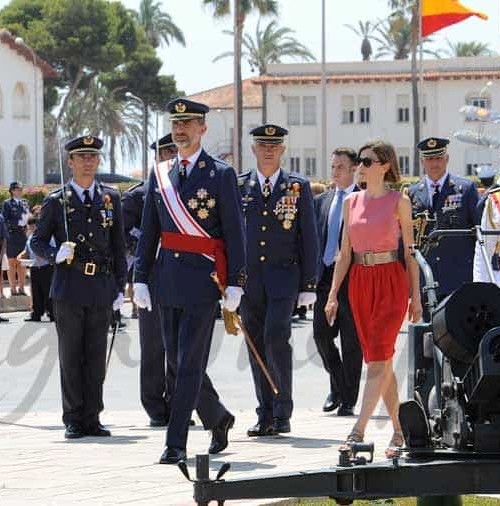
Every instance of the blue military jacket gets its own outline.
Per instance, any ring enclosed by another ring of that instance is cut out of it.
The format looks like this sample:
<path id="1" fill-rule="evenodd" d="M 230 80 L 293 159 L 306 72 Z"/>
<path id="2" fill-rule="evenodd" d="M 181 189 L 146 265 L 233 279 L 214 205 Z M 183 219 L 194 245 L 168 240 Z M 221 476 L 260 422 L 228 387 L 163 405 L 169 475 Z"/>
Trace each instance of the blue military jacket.
<path id="1" fill-rule="evenodd" d="M 67 240 L 64 221 L 63 205 L 67 206 L 66 211 L 69 241 L 76 243 L 74 261 L 82 264 L 91 263 L 109 268 L 109 273 L 99 272 L 92 275 L 85 274 L 65 262 L 55 265 L 50 294 L 51 298 L 86 306 L 111 304 L 119 292 L 124 290 L 127 272 L 125 253 L 125 246 L 120 197 L 117 191 L 96 181 L 93 201 L 90 209 L 86 209 L 78 195 L 69 184 L 64 187 L 64 199 L 62 188 L 48 195 L 42 206 L 40 219 L 31 241 L 31 247 L 35 254 L 46 259 L 53 265 L 60 244 Z M 56 244 L 55 248 L 50 241 L 53 236 Z"/>
<path id="2" fill-rule="evenodd" d="M 220 292 L 210 276 L 215 269 L 214 263 L 200 254 L 183 252 L 162 248 L 157 252 L 161 232 L 179 232 L 163 201 L 155 173 L 151 171 L 144 206 L 141 228 L 141 235 L 137 246 L 134 278 L 135 282 L 148 283 L 151 271 L 153 297 L 162 305 L 177 307 L 187 307 L 215 302 L 220 298 Z M 224 239 L 227 258 L 228 286 L 243 286 L 245 279 L 245 243 L 243 221 L 235 174 L 234 170 L 223 162 L 215 159 L 202 150 L 200 155 L 179 193 L 181 199 L 190 214 L 212 238 Z M 176 159 L 168 175 L 175 189 L 179 189 L 179 164 Z"/>
<path id="3" fill-rule="evenodd" d="M 135 255 L 136 248 L 139 236 L 145 197 L 147 192 L 148 185 L 144 182 L 140 182 L 127 190 L 122 197 L 122 209 L 126 244 L 129 254 Z"/>
<path id="4" fill-rule="evenodd" d="M 318 253 L 318 239 L 314 215 L 313 199 L 309 182 L 299 175 L 287 173 L 281 169 L 280 174 L 266 203 L 263 197 L 256 171 L 251 171 L 240 175 L 238 182 L 241 194 L 247 234 L 248 279 L 245 292 L 251 297 L 254 290 L 256 294 L 261 292 L 259 285 L 264 284 L 267 296 L 271 298 L 295 298 L 300 291 L 315 291 Z"/>
<path id="5" fill-rule="evenodd" d="M 438 246 L 431 248 L 426 258 L 432 269 L 435 279 L 440 283 L 436 293 L 441 297 L 449 294 L 466 282 L 472 282 L 472 272 L 475 243 L 475 239 L 471 237 L 449 237 L 441 240 Z M 478 199 L 478 193 L 474 183 L 467 179 L 449 174 L 445 181 L 438 200 L 436 212 L 436 222 L 429 223 L 426 231 L 427 235 L 432 229 L 469 229 L 474 226 Z M 413 216 L 426 210 L 432 215 L 432 205 L 426 182 L 422 179 L 408 189 L 411 202 Z"/>
<path id="6" fill-rule="evenodd" d="M 23 216 L 24 214 L 29 213 L 29 206 L 27 201 L 23 199 L 19 202 L 12 198 L 10 198 L 3 203 L 2 214 L 4 218 L 9 232 L 13 231 L 22 230 L 26 227 L 19 227 L 19 221 Z"/>

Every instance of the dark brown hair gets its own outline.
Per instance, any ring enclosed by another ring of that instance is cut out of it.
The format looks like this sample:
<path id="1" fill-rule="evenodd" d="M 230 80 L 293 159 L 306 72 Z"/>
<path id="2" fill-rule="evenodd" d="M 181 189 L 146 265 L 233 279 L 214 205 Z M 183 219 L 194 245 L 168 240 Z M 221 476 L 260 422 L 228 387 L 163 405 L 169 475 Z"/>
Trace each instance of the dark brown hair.
<path id="1" fill-rule="evenodd" d="M 390 167 L 383 177 L 385 181 L 393 183 L 397 182 L 401 179 L 397 157 L 394 147 L 389 143 L 382 141 L 375 141 L 367 143 L 360 148 L 358 152 L 358 158 L 364 150 L 371 149 L 382 163 L 388 163 Z"/>
<path id="2" fill-rule="evenodd" d="M 348 157 L 353 164 L 356 164 L 357 159 L 357 155 L 355 150 L 351 148 L 347 147 L 341 147 L 337 148 L 333 151 L 332 155 L 340 156 L 344 155 Z"/>

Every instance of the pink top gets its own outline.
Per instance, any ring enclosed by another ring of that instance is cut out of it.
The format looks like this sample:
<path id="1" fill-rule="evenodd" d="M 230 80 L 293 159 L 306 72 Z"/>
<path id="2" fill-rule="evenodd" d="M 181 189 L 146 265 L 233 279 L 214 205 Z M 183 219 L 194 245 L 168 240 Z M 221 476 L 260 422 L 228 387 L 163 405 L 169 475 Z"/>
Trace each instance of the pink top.
<path id="1" fill-rule="evenodd" d="M 366 191 L 352 192 L 348 199 L 349 205 L 349 215 L 348 232 L 352 247 L 354 252 L 361 253 L 369 251 L 378 252 L 398 249 L 398 241 L 401 235 L 399 221 L 396 213 L 397 205 L 401 193 L 394 191 L 390 191 L 382 197 L 376 198 L 371 198 L 366 195 Z"/>

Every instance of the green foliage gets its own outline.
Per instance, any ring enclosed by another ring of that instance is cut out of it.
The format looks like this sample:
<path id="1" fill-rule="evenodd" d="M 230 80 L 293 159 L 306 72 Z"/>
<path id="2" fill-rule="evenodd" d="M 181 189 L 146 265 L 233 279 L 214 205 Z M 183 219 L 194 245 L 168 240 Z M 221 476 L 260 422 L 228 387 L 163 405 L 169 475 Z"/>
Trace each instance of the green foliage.
<path id="1" fill-rule="evenodd" d="M 447 40 L 448 48 L 445 52 L 446 55 L 452 57 L 463 57 L 486 56 L 493 56 L 495 53 L 490 48 L 488 43 L 484 43 L 479 41 L 459 41 L 454 43 Z"/>

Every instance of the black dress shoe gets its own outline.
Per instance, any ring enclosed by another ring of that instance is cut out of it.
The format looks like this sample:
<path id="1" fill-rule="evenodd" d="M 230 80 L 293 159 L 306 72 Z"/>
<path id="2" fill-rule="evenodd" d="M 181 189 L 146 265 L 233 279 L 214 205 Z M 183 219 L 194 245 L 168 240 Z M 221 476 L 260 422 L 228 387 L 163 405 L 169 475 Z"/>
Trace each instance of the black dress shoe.
<path id="1" fill-rule="evenodd" d="M 8 318 L 0 317 L 0 323 L 3 322 L 8 322 L 9 320 Z"/>
<path id="2" fill-rule="evenodd" d="M 41 317 L 37 317 L 32 315 L 24 319 L 25 322 L 39 322 L 41 321 Z"/>
<path id="3" fill-rule="evenodd" d="M 76 439 L 85 437 L 86 433 L 85 433 L 80 425 L 74 424 L 70 424 L 66 426 L 66 428 L 64 436 L 66 439 Z"/>
<path id="4" fill-rule="evenodd" d="M 340 416 L 354 416 L 354 414 L 353 407 L 347 404 L 341 404 L 337 412 L 337 415 Z"/>
<path id="5" fill-rule="evenodd" d="M 259 421 L 257 424 L 247 430 L 247 435 L 250 437 L 255 437 L 270 436 L 275 434 L 274 432 L 272 423 L 267 423 Z"/>
<path id="6" fill-rule="evenodd" d="M 273 429 L 274 433 L 278 434 L 279 433 L 289 433 L 291 430 L 290 422 L 288 418 L 274 418 L 273 423 Z"/>
<path id="7" fill-rule="evenodd" d="M 332 394 L 330 392 L 327 397 L 322 408 L 323 412 L 331 412 L 335 410 L 340 405 L 340 401 L 334 398 Z"/>
<path id="8" fill-rule="evenodd" d="M 227 447 L 228 443 L 228 431 L 233 427 L 235 419 L 234 416 L 228 413 L 228 414 L 224 416 L 218 426 L 212 429 L 212 438 L 210 446 L 208 452 L 211 454 L 216 454 L 222 451 Z"/>
<path id="9" fill-rule="evenodd" d="M 103 437 L 109 437 L 111 436 L 111 432 L 102 425 L 100 423 L 96 423 L 87 427 L 85 431 L 88 436 Z"/>
<path id="10" fill-rule="evenodd" d="M 177 464 L 178 462 L 186 460 L 186 450 L 177 448 L 166 447 L 161 456 L 159 462 L 161 464 Z"/>
<path id="11" fill-rule="evenodd" d="M 167 418 L 150 418 L 149 426 L 152 427 L 164 427 L 168 425 L 169 419 Z"/>

